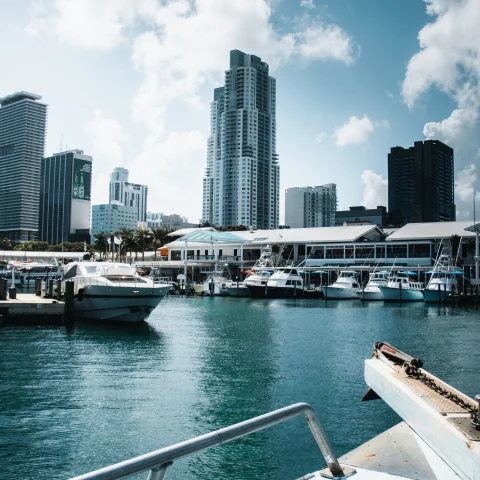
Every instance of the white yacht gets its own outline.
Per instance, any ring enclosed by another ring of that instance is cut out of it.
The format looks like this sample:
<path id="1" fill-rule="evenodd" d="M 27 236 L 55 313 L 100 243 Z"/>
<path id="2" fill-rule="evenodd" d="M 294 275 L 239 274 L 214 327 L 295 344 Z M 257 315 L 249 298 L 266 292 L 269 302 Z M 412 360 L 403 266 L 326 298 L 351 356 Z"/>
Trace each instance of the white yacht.
<path id="1" fill-rule="evenodd" d="M 423 301 L 422 290 L 424 286 L 423 283 L 411 280 L 407 275 L 410 275 L 414 272 L 399 272 L 401 273 L 390 276 L 386 285 L 379 286 L 385 301 Z"/>
<path id="2" fill-rule="evenodd" d="M 227 288 L 227 284 L 231 281 L 228 277 L 228 272 L 218 264 L 216 264 L 214 269 L 203 284 L 203 288 L 202 295 L 211 295 L 220 296 L 229 295 Z"/>
<path id="3" fill-rule="evenodd" d="M 269 278 L 273 275 L 274 271 L 274 264 L 273 264 L 271 247 L 268 244 L 264 249 L 260 257 L 250 271 L 247 277 L 240 283 L 232 282 L 227 286 L 230 296 L 251 296 L 249 286 L 261 286 L 265 287 Z"/>
<path id="4" fill-rule="evenodd" d="M 270 276 L 265 285 L 261 284 L 249 284 L 248 287 L 252 297 L 259 298 L 295 298 L 304 296 L 304 286 L 303 279 L 296 268 L 288 267 L 284 267 L 278 269 Z"/>
<path id="5" fill-rule="evenodd" d="M 326 299 L 358 299 L 357 291 L 360 287 L 358 280 L 358 273 L 350 270 L 345 270 L 340 272 L 339 276 L 334 283 L 328 286 L 323 286 L 322 291 Z"/>
<path id="6" fill-rule="evenodd" d="M 10 284 L 12 280 L 16 287 L 23 287 L 25 288 L 34 287 L 36 279 L 49 280 L 55 280 L 60 279 L 63 273 L 60 267 L 57 263 L 27 262 L 11 261 L 0 270 L 0 277 L 6 278 Z"/>
<path id="7" fill-rule="evenodd" d="M 387 285 L 388 271 L 381 271 L 379 272 L 372 272 L 369 276 L 369 280 L 365 288 L 357 290 L 357 295 L 364 300 L 383 300 L 384 298 L 382 293 L 379 287 Z"/>
<path id="8" fill-rule="evenodd" d="M 425 301 L 431 303 L 442 303 L 451 295 L 453 290 L 457 286 L 456 274 L 463 274 L 453 264 L 450 256 L 445 254 L 441 254 L 434 266 L 428 283 L 425 289 L 422 290 L 422 294 Z"/>
<path id="9" fill-rule="evenodd" d="M 65 282 L 74 282 L 74 314 L 76 318 L 95 320 L 102 320 L 128 322 L 139 322 L 145 320 L 171 288 L 170 284 L 162 283 L 155 283 L 151 278 L 139 276 L 134 266 L 119 263 L 99 262 L 74 262 L 66 265 L 61 289 L 65 292 Z"/>

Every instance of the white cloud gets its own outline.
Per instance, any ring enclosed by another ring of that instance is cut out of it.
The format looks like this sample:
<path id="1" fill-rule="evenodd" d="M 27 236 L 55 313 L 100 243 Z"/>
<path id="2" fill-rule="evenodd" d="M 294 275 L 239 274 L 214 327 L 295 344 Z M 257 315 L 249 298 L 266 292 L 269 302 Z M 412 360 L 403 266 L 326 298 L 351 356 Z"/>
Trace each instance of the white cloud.
<path id="1" fill-rule="evenodd" d="M 343 146 L 356 144 L 360 144 L 366 142 L 369 136 L 376 128 L 381 127 L 389 128 L 389 122 L 385 120 L 378 122 L 372 122 L 366 114 L 362 119 L 352 115 L 345 124 L 335 130 L 334 135 L 337 146 Z"/>
<path id="2" fill-rule="evenodd" d="M 300 6 L 304 8 L 311 9 L 315 8 L 315 5 L 313 0 L 301 0 L 300 5 Z"/>
<path id="3" fill-rule="evenodd" d="M 104 117 L 102 110 L 95 110 L 93 119 L 86 125 L 85 131 L 90 141 L 89 153 L 91 152 L 93 159 L 93 171 L 94 177 L 92 199 L 94 203 L 103 203 L 107 202 L 109 174 L 112 169 L 123 164 L 123 149 L 122 144 L 128 141 L 128 136 L 122 132 L 122 128 L 115 120 Z"/>
<path id="4" fill-rule="evenodd" d="M 121 45 L 131 45 L 133 65 L 142 77 L 141 84 L 130 103 L 132 118 L 146 128 L 145 139 L 137 157 L 131 166 L 139 173 L 139 182 L 156 178 L 146 172 L 158 172 L 162 188 L 151 189 L 150 202 L 168 200 L 160 191 L 171 191 L 173 184 L 188 185 L 188 193 L 193 187 L 199 191 L 205 162 L 205 144 L 200 148 L 200 132 L 171 132 L 166 120 L 166 111 L 182 104 L 190 108 L 204 108 L 199 91 L 205 85 L 221 85 L 229 62 L 229 50 L 237 49 L 260 56 L 273 70 L 288 61 L 299 59 L 306 61 L 325 60 L 339 61 L 347 65 L 354 63 L 356 55 L 354 42 L 344 30 L 337 25 L 322 21 L 319 17 L 305 17 L 302 28 L 284 33 L 276 32 L 271 22 L 271 2 L 267 0 L 101 0 L 54 0 L 47 8 L 38 8 L 26 29 L 29 34 L 54 34 L 59 41 L 77 47 L 94 50 L 110 50 Z M 189 165 L 180 176 L 174 169 L 176 165 Z M 172 137 L 186 144 L 186 148 L 172 145 Z M 176 202 L 183 202 L 183 196 L 174 197 Z M 205 122 L 208 123 L 208 114 L 205 109 Z"/>
<path id="5" fill-rule="evenodd" d="M 315 138 L 315 141 L 318 143 L 322 143 L 325 137 L 325 132 L 319 132 Z"/>
<path id="6" fill-rule="evenodd" d="M 427 139 L 438 139 L 448 143 L 457 140 L 464 134 L 468 132 L 475 123 L 479 113 L 475 109 L 467 108 L 454 110 L 448 118 L 440 122 L 430 122 L 424 125 L 423 133 Z"/>
<path id="7" fill-rule="evenodd" d="M 110 50 L 125 41 L 125 31 L 138 19 L 148 21 L 158 8 L 158 0 L 152 0 L 54 0 L 50 12 L 42 1 L 34 2 L 31 19 L 25 29 L 28 34 L 35 35 L 45 32 L 53 32 L 60 42 L 83 48 L 98 50 Z"/>
<path id="8" fill-rule="evenodd" d="M 471 163 L 458 173 L 456 178 L 455 185 L 455 193 L 457 197 L 462 201 L 467 202 L 471 202 L 473 197 L 474 190 L 477 179 L 477 168 L 475 164 Z"/>
<path id="9" fill-rule="evenodd" d="M 386 206 L 388 202 L 388 180 L 383 178 L 383 176 L 376 173 L 371 170 L 365 170 L 361 176 L 361 180 L 364 185 L 363 201 L 363 205 L 368 208 L 375 208 L 381 205 Z"/>

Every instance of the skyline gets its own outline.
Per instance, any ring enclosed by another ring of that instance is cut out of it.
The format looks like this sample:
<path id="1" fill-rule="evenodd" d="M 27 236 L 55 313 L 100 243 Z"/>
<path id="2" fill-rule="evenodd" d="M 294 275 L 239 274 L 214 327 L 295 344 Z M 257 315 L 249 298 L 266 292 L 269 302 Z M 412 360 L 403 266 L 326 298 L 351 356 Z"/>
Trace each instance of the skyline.
<path id="1" fill-rule="evenodd" d="M 265 0 L 219 3 L 212 0 L 184 1 L 127 0 L 96 2 L 87 0 L 32 2 L 23 0 L 2 10 L 6 27 L 0 33 L 1 45 L 16 45 L 1 51 L 7 68 L 0 82 L 0 97 L 22 90 L 38 93 L 49 106 L 46 156 L 63 148 L 80 148 L 93 157 L 94 187 L 92 203 L 107 203 L 109 176 L 114 167 L 125 167 L 131 171 L 131 181 L 150 186 L 148 210 L 180 213 L 196 223 L 202 214 L 202 180 L 207 159 L 206 147 L 209 128 L 209 107 L 212 89 L 222 85 L 230 50 L 237 49 L 259 56 L 269 65 L 277 83 L 277 145 L 280 167 L 280 224 L 284 217 L 284 190 L 289 187 L 337 183 L 340 210 L 359 203 L 368 207 L 386 204 L 387 156 L 392 146 L 410 147 L 415 140 L 438 139 L 455 149 L 457 220 L 471 218 L 473 187 L 478 188 L 477 171 L 479 143 L 478 111 L 479 107 L 480 46 L 476 40 L 476 27 L 480 18 L 480 4 L 472 0 L 408 0 L 397 6 L 376 0 L 353 6 L 346 0 L 336 2 Z"/>

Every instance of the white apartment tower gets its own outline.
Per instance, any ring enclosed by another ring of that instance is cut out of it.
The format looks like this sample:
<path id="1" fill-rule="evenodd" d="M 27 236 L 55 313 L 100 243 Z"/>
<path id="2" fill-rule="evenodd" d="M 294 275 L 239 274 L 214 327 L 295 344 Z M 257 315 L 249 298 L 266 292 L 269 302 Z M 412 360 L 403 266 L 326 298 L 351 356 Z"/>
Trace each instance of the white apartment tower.
<path id="1" fill-rule="evenodd" d="M 293 228 L 328 227 L 335 225 L 335 215 L 337 208 L 337 197 L 336 184 L 331 183 L 326 185 L 310 187 L 293 187 L 285 190 L 285 224 Z"/>
<path id="2" fill-rule="evenodd" d="M 218 226 L 226 226 L 240 224 L 263 229 L 279 228 L 279 168 L 276 150 L 276 92 L 275 79 L 268 75 L 268 65 L 255 55 L 249 55 L 234 49 L 230 54 L 230 69 L 225 72 L 225 86 L 215 89 L 210 115 L 211 131 L 207 148 L 207 166 L 203 184 L 203 203 L 202 220 Z"/>
<path id="3" fill-rule="evenodd" d="M 144 185 L 130 183 L 128 182 L 129 174 L 128 170 L 124 168 L 116 167 L 110 176 L 109 201 L 110 204 L 118 204 L 135 208 L 137 216 L 137 221 L 142 222 L 147 222 L 147 203 L 148 187 Z"/>

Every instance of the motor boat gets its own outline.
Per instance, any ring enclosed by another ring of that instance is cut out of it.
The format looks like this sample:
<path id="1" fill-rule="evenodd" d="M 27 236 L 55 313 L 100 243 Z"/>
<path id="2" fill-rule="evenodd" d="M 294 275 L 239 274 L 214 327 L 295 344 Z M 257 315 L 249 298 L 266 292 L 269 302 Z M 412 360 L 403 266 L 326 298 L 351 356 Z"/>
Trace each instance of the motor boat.
<path id="1" fill-rule="evenodd" d="M 284 267 L 278 269 L 270 276 L 265 285 L 261 284 L 247 284 L 247 286 L 250 291 L 252 297 L 259 298 L 295 298 L 304 296 L 304 286 L 303 279 L 296 268 L 288 267 Z"/>
<path id="2" fill-rule="evenodd" d="M 139 275 L 134 266 L 120 263 L 100 262 L 75 262 L 67 264 L 64 268 L 64 274 L 62 284 L 62 291 L 65 292 L 67 282 L 74 282 L 74 314 L 77 319 L 102 320 L 125 322 L 138 322 L 146 320 L 150 314 L 170 289 L 172 285 L 165 283 L 156 283 L 151 278 Z"/>
<path id="3" fill-rule="evenodd" d="M 450 256 L 445 254 L 441 254 L 436 262 L 432 271 L 426 273 L 431 273 L 431 276 L 425 289 L 422 290 L 422 294 L 425 301 L 429 303 L 443 303 L 450 296 L 457 285 L 456 274 L 462 274 L 463 272 L 457 269 L 453 264 Z"/>
<path id="4" fill-rule="evenodd" d="M 374 272 L 370 273 L 368 282 L 366 286 L 362 289 L 357 290 L 357 295 L 363 300 L 384 300 L 383 294 L 379 287 L 387 285 L 388 271 L 381 271 L 379 272 Z"/>
<path id="5" fill-rule="evenodd" d="M 229 274 L 226 268 L 222 268 L 217 262 L 214 269 L 210 274 L 207 279 L 203 284 L 202 295 L 219 296 L 224 296 L 229 295 L 227 288 L 227 284 L 231 281 L 228 277 Z"/>
<path id="6" fill-rule="evenodd" d="M 36 278 L 46 281 L 51 280 L 57 280 L 61 278 L 63 273 L 60 267 L 57 263 L 30 262 L 10 261 L 5 267 L 0 270 L 0 277 L 6 278 L 10 283 L 14 283 L 16 287 L 21 287 L 25 288 L 34 287 Z"/>
<path id="7" fill-rule="evenodd" d="M 345 270 L 340 272 L 340 274 L 333 284 L 322 287 L 322 291 L 326 299 L 358 299 L 357 289 L 358 291 L 360 287 L 358 279 L 358 273 L 350 270 Z"/>
<path id="8" fill-rule="evenodd" d="M 249 286 L 261 286 L 265 287 L 269 278 L 273 275 L 275 269 L 273 264 L 271 247 L 268 244 L 264 249 L 260 257 L 255 264 L 250 270 L 248 275 L 242 283 L 232 282 L 226 286 L 231 296 L 251 296 Z"/>
<path id="9" fill-rule="evenodd" d="M 425 284 L 412 280 L 408 275 L 414 274 L 414 272 L 399 272 L 399 274 L 389 276 L 387 284 L 379 286 L 385 301 L 423 301 L 422 290 Z"/>
<path id="10" fill-rule="evenodd" d="M 339 458 L 338 459 L 314 409 L 307 403 L 296 403 L 222 428 L 218 430 L 123 461 L 76 477 L 71 480 L 92 480 L 100 478 L 123 479 L 126 471 L 130 476 L 149 471 L 149 478 L 164 478 L 170 468 L 186 457 L 224 444 L 261 430 L 272 427 L 298 416 L 306 420 L 322 454 L 326 467 L 311 473 L 304 472 L 302 479 L 318 480 L 347 478 L 354 480 L 476 480 L 480 479 L 480 416 L 478 402 L 434 376 L 424 369 L 422 360 L 411 356 L 384 342 L 377 342 L 374 347 L 374 355 L 364 362 L 364 375 L 368 390 L 362 400 L 383 400 L 400 418 L 401 422 Z M 361 426 L 352 425 L 350 431 L 362 433 Z"/>

